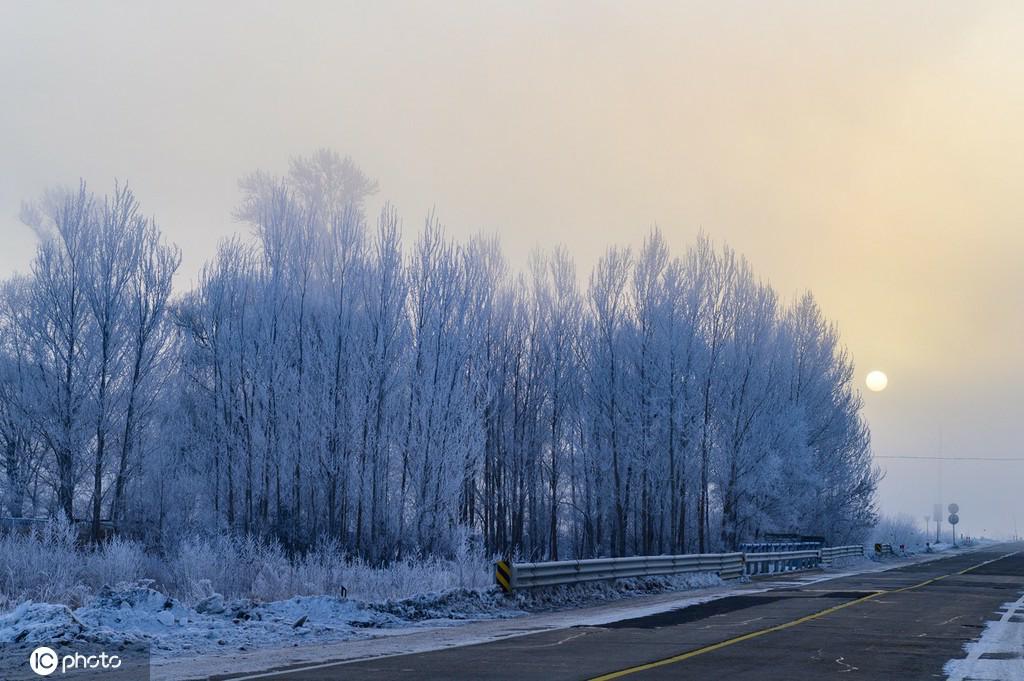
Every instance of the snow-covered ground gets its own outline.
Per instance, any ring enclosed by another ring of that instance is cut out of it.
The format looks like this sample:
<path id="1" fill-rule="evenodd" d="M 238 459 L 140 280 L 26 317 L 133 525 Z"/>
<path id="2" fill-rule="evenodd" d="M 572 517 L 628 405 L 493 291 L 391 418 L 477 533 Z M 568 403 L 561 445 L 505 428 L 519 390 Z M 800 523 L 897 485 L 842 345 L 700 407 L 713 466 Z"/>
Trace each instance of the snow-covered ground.
<path id="1" fill-rule="evenodd" d="M 143 584 L 107 589 L 88 604 L 75 610 L 62 605 L 26 602 L 0 618 L 0 642 L 104 643 L 145 641 L 150 643 L 155 657 L 205 652 L 228 646 L 234 650 L 295 640 L 342 639 L 376 628 L 394 626 L 403 622 L 395 616 L 364 608 L 357 602 L 327 596 L 297 597 L 284 601 L 264 603 L 241 599 L 226 603 L 220 596 L 213 596 L 192 609 Z"/>

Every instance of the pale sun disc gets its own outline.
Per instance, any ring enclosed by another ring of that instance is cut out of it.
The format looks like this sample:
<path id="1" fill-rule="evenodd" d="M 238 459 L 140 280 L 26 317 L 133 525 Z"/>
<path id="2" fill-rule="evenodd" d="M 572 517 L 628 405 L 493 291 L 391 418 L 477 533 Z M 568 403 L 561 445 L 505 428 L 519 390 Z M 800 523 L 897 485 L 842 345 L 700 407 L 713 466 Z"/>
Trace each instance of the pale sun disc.
<path id="1" fill-rule="evenodd" d="M 883 372 L 879 370 L 873 370 L 867 374 L 866 380 L 866 384 L 869 390 L 876 392 L 882 391 L 886 388 L 888 381 L 887 375 Z"/>

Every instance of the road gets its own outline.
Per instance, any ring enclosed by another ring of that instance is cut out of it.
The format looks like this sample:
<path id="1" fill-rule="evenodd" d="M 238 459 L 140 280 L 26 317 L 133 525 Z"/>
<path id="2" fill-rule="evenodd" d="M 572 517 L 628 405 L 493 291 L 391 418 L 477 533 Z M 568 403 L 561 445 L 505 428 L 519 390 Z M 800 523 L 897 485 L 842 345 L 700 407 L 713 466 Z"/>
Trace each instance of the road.
<path id="1" fill-rule="evenodd" d="M 836 578 L 801 587 L 786 585 L 768 591 L 732 596 L 689 607 L 603 625 L 557 630 L 464 647 L 264 674 L 257 678 L 290 681 L 417 679 L 538 679 L 567 680 L 746 679 L 792 681 L 798 679 L 944 679 L 943 667 L 950 659 L 965 658 L 964 644 L 979 637 L 987 622 L 1018 614 L 999 612 L 1001 605 L 1018 600 L 1024 590 L 1024 544 L 1003 544 L 989 548 L 886 571 Z M 991 655 L 1003 664 L 1024 665 L 1024 658 L 1006 661 L 1007 653 Z"/>

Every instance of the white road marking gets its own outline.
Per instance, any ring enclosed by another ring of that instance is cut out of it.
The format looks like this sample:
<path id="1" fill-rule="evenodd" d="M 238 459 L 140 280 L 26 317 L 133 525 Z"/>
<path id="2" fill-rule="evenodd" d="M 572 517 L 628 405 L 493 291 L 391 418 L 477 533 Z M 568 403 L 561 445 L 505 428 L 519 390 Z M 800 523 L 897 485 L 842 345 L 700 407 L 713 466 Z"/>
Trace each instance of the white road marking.
<path id="1" fill-rule="evenodd" d="M 856 671 L 860 668 L 844 662 L 845 657 L 840 657 L 834 660 L 839 664 L 846 668 L 840 670 L 839 673 L 847 673 L 852 671 Z"/>

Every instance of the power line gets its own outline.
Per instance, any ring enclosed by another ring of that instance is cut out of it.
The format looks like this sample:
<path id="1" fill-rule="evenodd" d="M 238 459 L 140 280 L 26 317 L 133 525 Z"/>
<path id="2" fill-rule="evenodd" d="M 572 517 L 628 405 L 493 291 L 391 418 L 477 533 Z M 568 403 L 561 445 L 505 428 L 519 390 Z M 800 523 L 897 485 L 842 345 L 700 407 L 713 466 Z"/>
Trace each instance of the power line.
<path id="1" fill-rule="evenodd" d="M 875 455 L 874 458 L 879 459 L 899 459 L 922 460 L 957 461 L 976 461 L 1003 462 L 1024 461 L 1024 457 L 953 457 L 906 455 Z"/>

